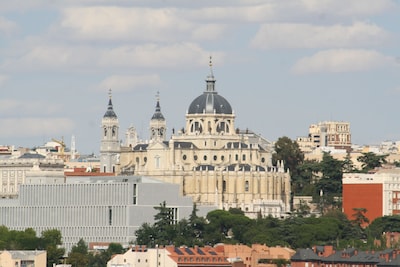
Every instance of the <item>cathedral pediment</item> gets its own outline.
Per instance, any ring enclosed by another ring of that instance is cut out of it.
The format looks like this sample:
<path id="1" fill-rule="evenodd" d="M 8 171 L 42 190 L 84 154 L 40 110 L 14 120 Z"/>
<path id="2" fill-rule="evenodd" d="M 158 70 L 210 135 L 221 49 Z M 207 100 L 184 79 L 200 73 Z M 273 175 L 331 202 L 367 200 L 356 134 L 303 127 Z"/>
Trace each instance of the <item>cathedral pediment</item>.
<path id="1" fill-rule="evenodd" d="M 148 144 L 147 150 L 161 150 L 168 149 L 168 146 L 165 142 L 161 141 L 157 141 L 155 140 Z"/>

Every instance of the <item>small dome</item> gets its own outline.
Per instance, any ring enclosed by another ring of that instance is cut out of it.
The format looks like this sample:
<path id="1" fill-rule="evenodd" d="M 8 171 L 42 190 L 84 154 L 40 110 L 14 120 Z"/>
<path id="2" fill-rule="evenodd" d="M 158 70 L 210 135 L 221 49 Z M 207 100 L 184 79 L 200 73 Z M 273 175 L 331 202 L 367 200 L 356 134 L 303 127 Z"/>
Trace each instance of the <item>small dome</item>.
<path id="1" fill-rule="evenodd" d="M 161 112 L 161 108 L 159 102 L 159 100 L 157 100 L 156 108 L 155 112 L 152 117 L 151 119 L 154 120 L 160 120 L 164 121 L 165 119 L 162 113 Z"/>
<path id="2" fill-rule="evenodd" d="M 201 95 L 194 99 L 190 105 L 188 111 L 189 114 L 204 114 L 202 113 L 211 114 L 233 114 L 232 109 L 230 104 L 224 97 L 220 96 L 217 92 L 213 91 L 206 91 Z"/>
<path id="3" fill-rule="evenodd" d="M 113 107 L 112 103 L 111 98 L 109 99 L 108 108 L 106 112 L 103 117 L 104 118 L 117 118 L 117 116 L 113 109 Z"/>

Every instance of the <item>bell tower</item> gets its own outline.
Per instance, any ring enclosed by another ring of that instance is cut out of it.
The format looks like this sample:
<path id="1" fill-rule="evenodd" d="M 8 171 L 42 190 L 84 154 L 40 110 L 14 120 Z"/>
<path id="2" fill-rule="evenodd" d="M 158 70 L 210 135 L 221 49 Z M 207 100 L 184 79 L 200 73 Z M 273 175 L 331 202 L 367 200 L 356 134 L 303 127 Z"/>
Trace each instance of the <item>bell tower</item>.
<path id="1" fill-rule="evenodd" d="M 162 113 L 161 114 L 160 102 L 159 93 L 158 91 L 156 96 L 157 100 L 155 110 L 155 112 L 152 117 L 150 121 L 150 140 L 153 141 L 165 141 L 166 137 L 166 121 Z"/>
<path id="2" fill-rule="evenodd" d="M 119 133 L 119 123 L 118 118 L 116 114 L 113 109 L 111 89 L 110 88 L 109 95 L 108 107 L 102 119 L 101 132 L 101 142 L 100 155 L 101 172 L 111 172 L 115 173 L 117 171 L 116 168 L 119 163 L 120 150 Z"/>

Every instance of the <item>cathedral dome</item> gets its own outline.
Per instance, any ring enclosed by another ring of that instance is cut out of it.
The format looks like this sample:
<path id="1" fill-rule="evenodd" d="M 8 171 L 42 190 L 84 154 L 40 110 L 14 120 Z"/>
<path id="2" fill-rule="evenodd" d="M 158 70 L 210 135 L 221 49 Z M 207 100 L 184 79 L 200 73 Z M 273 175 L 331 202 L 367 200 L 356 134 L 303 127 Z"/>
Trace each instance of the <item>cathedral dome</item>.
<path id="1" fill-rule="evenodd" d="M 202 113 L 211 114 L 233 114 L 232 109 L 230 103 L 223 97 L 216 92 L 206 91 L 201 95 L 194 99 L 190 105 L 188 111 L 189 114 L 204 114 Z"/>
<path id="2" fill-rule="evenodd" d="M 190 105 L 188 110 L 188 114 L 233 114 L 231 106 L 229 102 L 225 98 L 218 94 L 215 88 L 215 83 L 216 81 L 213 74 L 211 60 L 210 61 L 210 75 L 207 76 L 206 83 L 207 87 L 205 92 L 201 95 L 194 99 Z"/>

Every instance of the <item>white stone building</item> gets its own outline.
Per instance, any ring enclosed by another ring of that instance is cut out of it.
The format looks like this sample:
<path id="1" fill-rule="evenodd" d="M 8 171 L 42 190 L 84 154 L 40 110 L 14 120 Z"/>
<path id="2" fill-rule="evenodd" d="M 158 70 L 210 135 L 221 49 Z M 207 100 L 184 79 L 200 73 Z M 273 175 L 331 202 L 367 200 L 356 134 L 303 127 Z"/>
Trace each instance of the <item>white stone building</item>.
<path id="1" fill-rule="evenodd" d="M 124 142 L 122 146 L 117 142 L 118 138 L 114 134 L 118 134 L 119 124 L 110 99 L 107 110 L 102 120 L 101 159 L 101 170 L 105 172 L 111 171 L 120 174 L 130 174 L 150 176 L 163 181 L 179 184 L 181 195 L 191 196 L 198 205 L 214 204 L 221 208 L 241 208 L 249 217 L 255 217 L 260 211 L 263 215 L 284 216 L 290 209 L 290 174 L 285 171 L 282 161 L 276 166 L 272 166 L 271 160 L 273 151 L 273 146 L 271 142 L 249 130 L 241 131 L 235 127 L 235 114 L 229 102 L 216 91 L 215 85 L 216 81 L 211 68 L 210 73 L 206 80 L 206 87 L 204 92 L 190 103 L 186 116 L 186 127 L 178 131 L 172 130 L 172 137 L 167 141 L 166 132 L 167 126 L 165 118 L 161 112 L 160 102 L 157 98 L 155 112 L 149 121 L 150 135 L 150 140 L 146 142 L 140 142 L 134 132 L 134 127 L 130 128 L 128 132 L 129 141 Z"/>

